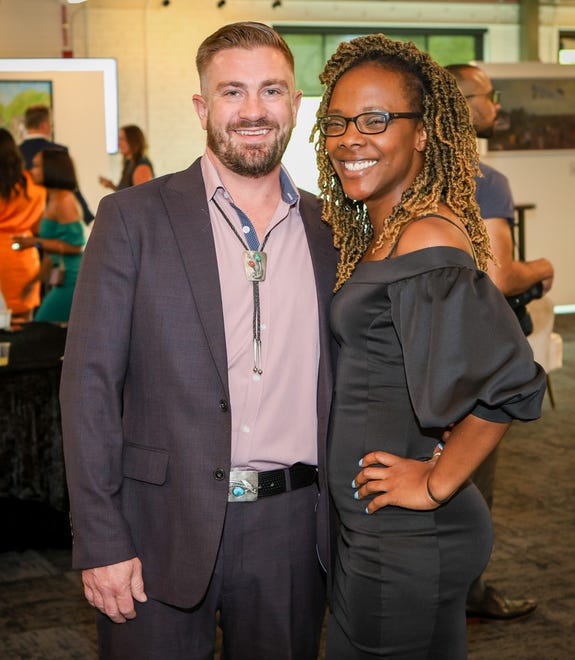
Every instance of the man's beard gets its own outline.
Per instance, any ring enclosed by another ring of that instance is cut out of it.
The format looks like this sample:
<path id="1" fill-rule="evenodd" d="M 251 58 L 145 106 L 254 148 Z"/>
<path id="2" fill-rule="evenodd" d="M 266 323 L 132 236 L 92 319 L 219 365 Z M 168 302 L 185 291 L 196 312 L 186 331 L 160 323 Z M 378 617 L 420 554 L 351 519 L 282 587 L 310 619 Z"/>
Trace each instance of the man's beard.
<path id="1" fill-rule="evenodd" d="M 225 131 L 215 128 L 208 119 L 207 132 L 207 145 L 223 164 L 233 172 L 242 176 L 255 178 L 263 176 L 269 173 L 280 163 L 292 133 L 293 126 L 282 129 L 276 124 L 267 120 L 261 120 L 254 122 L 241 122 L 232 125 L 228 125 Z M 272 143 L 246 144 L 234 144 L 232 140 L 233 131 L 239 129 L 254 129 L 260 127 L 278 129 L 277 137 Z"/>
<path id="2" fill-rule="evenodd" d="M 496 129 L 496 125 L 501 121 L 501 117 L 499 113 L 497 113 L 490 123 L 485 121 L 481 124 L 474 123 L 474 127 L 478 138 L 487 139 L 493 137 Z"/>
<path id="3" fill-rule="evenodd" d="M 487 125 L 479 127 L 480 128 L 476 127 L 476 134 L 478 138 L 482 138 L 487 139 L 492 137 L 494 133 L 495 123 L 490 124 L 492 125 Z"/>

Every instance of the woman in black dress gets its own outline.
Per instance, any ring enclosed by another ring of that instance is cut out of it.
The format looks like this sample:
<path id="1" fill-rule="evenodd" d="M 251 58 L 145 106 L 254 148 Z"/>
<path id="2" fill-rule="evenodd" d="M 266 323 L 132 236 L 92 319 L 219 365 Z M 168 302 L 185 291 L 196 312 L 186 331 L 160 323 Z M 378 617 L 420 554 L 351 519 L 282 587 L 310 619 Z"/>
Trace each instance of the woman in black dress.
<path id="1" fill-rule="evenodd" d="M 125 125 L 120 128 L 118 134 L 118 147 L 123 159 L 123 166 L 120 182 L 116 185 L 110 179 L 100 176 L 99 180 L 102 185 L 114 191 L 119 190 L 150 181 L 154 178 L 154 173 L 152 164 L 147 155 L 147 151 L 148 147 L 146 138 L 141 128 L 136 125 Z"/>
<path id="2" fill-rule="evenodd" d="M 499 442 L 512 420 L 538 418 L 546 381 L 508 305 L 484 272 L 490 254 L 489 241 L 474 198 L 474 177 L 479 168 L 476 142 L 466 103 L 450 75 L 414 45 L 391 41 L 382 35 L 368 35 L 340 45 L 320 76 L 326 87 L 316 123 L 320 191 L 325 203 L 324 219 L 331 225 L 340 252 L 338 291 L 332 307 L 332 326 L 340 347 L 333 414 L 329 466 L 332 493 L 341 522 L 327 641 L 327 660 L 349 660 L 378 658 L 460 660 L 466 657 L 465 603 L 468 587 L 488 561 L 493 537 L 489 510 L 469 476 Z"/>

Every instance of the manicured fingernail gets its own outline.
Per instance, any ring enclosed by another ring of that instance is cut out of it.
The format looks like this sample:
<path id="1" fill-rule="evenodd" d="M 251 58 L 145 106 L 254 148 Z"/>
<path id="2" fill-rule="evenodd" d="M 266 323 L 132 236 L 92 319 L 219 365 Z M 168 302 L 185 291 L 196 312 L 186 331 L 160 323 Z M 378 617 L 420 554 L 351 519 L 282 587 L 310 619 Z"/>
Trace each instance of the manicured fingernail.
<path id="1" fill-rule="evenodd" d="M 369 516 L 369 512 L 367 506 L 364 511 L 364 513 L 368 514 Z"/>
<path id="2" fill-rule="evenodd" d="M 359 496 L 358 491 L 355 491 L 354 493 L 354 497 L 357 501 L 359 498 Z"/>
<path id="3" fill-rule="evenodd" d="M 354 478 L 352 481 L 352 488 L 356 488 L 356 483 Z"/>
<path id="4" fill-rule="evenodd" d="M 363 466 L 363 458 L 361 458 L 358 462 L 359 467 L 360 466 Z"/>

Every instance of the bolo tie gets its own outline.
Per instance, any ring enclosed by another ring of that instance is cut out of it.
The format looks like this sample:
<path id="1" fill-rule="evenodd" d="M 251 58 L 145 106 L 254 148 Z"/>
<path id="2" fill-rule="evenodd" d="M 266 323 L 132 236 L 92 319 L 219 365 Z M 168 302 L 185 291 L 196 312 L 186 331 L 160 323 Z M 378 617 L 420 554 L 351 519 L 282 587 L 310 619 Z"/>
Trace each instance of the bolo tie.
<path id="1" fill-rule="evenodd" d="M 268 232 L 260 245 L 256 232 L 248 218 L 240 210 L 236 209 L 239 215 L 244 217 L 247 225 L 251 230 L 243 238 L 214 197 L 212 200 L 226 222 L 244 248 L 243 255 L 243 263 L 246 279 L 252 283 L 253 299 L 253 358 L 254 362 L 253 373 L 259 375 L 263 374 L 262 365 L 261 338 L 261 317 L 259 284 L 264 281 L 266 276 L 267 256 L 264 249 L 270 234 L 273 229 Z"/>

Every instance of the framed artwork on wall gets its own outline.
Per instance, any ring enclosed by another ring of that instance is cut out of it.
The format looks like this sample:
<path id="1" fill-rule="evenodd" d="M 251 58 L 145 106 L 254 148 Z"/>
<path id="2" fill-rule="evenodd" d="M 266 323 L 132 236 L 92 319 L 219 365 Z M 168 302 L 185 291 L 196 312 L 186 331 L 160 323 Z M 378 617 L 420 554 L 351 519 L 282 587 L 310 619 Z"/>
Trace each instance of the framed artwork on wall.
<path id="1" fill-rule="evenodd" d="M 26 109 L 32 105 L 41 104 L 53 108 L 52 81 L 48 80 L 0 80 L 0 126 L 10 131 L 18 144 L 24 137 L 24 116 Z"/>
<path id="2" fill-rule="evenodd" d="M 488 141 L 488 150 L 524 150 L 575 149 L 575 77 L 571 78 L 503 79 L 492 80 L 495 89 L 501 92 L 502 110 L 498 118 L 494 135 Z"/>
<path id="3" fill-rule="evenodd" d="M 575 149 L 575 68 L 563 65 L 535 63 L 497 64 L 478 63 L 490 77 L 494 88 L 500 92 L 500 102 L 501 107 L 493 136 L 487 140 L 488 151 L 522 151 L 571 150 Z"/>
<path id="4" fill-rule="evenodd" d="M 37 81 L 42 77 L 53 82 L 57 106 L 54 110 L 55 124 L 58 128 L 58 134 L 55 139 L 69 145 L 73 140 L 60 135 L 60 129 L 66 122 L 70 127 L 81 119 L 83 126 L 94 126 L 94 120 L 103 119 L 107 154 L 117 153 L 118 117 L 117 63 L 114 58 L 39 58 L 5 59 L 0 58 L 0 81 Z"/>

